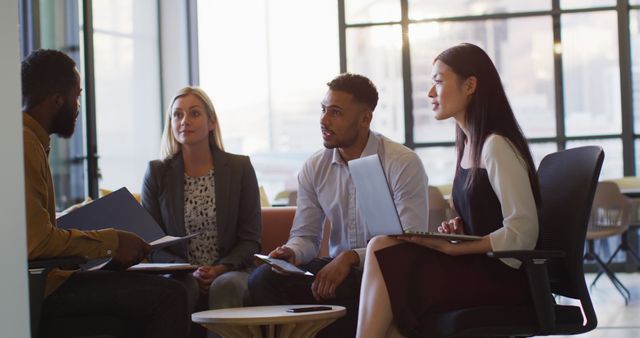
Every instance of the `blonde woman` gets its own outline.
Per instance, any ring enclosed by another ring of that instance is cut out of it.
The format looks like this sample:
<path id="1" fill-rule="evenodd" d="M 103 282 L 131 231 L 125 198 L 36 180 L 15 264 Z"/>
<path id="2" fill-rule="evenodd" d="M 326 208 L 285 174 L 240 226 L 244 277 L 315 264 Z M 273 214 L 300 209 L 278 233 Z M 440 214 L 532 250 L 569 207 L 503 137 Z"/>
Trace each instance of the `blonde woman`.
<path id="1" fill-rule="evenodd" d="M 255 172 L 248 157 L 224 152 L 217 115 L 211 101 L 205 92 L 197 87 L 186 87 L 178 91 L 168 110 L 161 145 L 161 160 L 150 161 L 146 172 L 142 189 L 142 204 L 168 235 L 182 236 L 198 232 L 202 233 L 183 244 L 177 244 L 154 254 L 151 259 L 156 262 L 187 262 L 200 266 L 193 274 L 198 287 L 192 282 L 191 310 L 195 310 L 195 298 L 199 298 L 199 309 L 207 308 L 211 309 L 242 306 L 247 296 L 247 277 L 253 266 L 253 254 L 258 253 L 260 249 L 261 219 L 258 187 Z"/>

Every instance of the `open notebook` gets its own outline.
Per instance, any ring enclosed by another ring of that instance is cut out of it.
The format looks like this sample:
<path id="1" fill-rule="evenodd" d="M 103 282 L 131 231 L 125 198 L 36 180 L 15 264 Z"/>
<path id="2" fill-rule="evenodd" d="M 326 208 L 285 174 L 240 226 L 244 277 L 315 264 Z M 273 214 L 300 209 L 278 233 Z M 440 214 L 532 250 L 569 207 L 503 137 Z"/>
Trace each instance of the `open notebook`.
<path id="1" fill-rule="evenodd" d="M 477 240 L 483 238 L 478 236 L 451 234 L 424 231 L 415 231 L 405 230 L 402 225 L 381 163 L 377 154 L 372 155 L 353 160 L 348 162 L 350 173 L 356 189 L 356 195 L 357 205 L 363 215 L 366 226 L 371 236 L 382 235 L 413 235 L 440 238 L 452 241 L 456 241 Z"/>

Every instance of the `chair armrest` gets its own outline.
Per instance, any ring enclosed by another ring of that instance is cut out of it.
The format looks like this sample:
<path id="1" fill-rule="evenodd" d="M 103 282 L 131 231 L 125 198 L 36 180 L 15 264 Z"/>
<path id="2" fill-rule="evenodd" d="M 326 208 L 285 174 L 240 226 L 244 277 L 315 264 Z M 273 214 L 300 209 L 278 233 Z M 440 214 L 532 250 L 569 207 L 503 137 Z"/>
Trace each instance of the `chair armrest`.
<path id="1" fill-rule="evenodd" d="M 44 296 L 44 292 L 47 276 L 52 269 L 58 267 L 77 266 L 88 261 L 83 257 L 60 257 L 51 259 L 33 260 L 28 262 L 29 289 L 30 305 L 31 327 L 32 337 L 37 337 L 41 313 L 41 309 Z"/>
<path id="2" fill-rule="evenodd" d="M 557 250 L 512 250 L 510 251 L 492 251 L 487 253 L 487 257 L 498 258 L 514 258 L 523 261 L 544 260 L 556 258 L 562 258 L 566 255 L 564 252 Z"/>
<path id="3" fill-rule="evenodd" d="M 29 269 L 48 269 L 58 267 L 72 266 L 76 266 L 88 262 L 84 257 L 60 257 L 58 258 L 47 259 L 39 260 L 35 260 L 29 261 L 28 266 Z"/>
<path id="4" fill-rule="evenodd" d="M 565 257 L 565 252 L 557 250 L 515 250 L 513 251 L 500 251 L 487 253 L 487 257 L 500 258 L 512 258 L 520 260 L 526 273 L 529 285 L 530 294 L 536 313 L 540 334 L 548 334 L 554 331 L 556 319 L 554 306 L 555 302 L 550 288 L 550 284 L 546 262 L 550 259 Z"/>

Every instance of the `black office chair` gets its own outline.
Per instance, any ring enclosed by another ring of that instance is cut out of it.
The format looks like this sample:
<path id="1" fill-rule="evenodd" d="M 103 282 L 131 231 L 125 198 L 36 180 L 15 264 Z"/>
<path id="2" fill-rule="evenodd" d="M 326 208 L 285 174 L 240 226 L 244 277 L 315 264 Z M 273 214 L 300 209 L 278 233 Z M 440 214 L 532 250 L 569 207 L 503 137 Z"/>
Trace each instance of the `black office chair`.
<path id="1" fill-rule="evenodd" d="M 29 275 L 30 306 L 31 326 L 31 338 L 68 338 L 72 337 L 81 338 L 106 338 L 125 337 L 126 329 L 123 322 L 117 318 L 102 316 L 93 316 L 91 315 L 79 317 L 50 319 L 41 317 L 42 306 L 47 276 L 50 271 L 57 267 L 75 267 L 86 262 L 85 258 L 77 257 L 64 257 L 54 259 L 29 261 L 28 267 Z"/>
<path id="2" fill-rule="evenodd" d="M 38 336 L 42 306 L 47 276 L 51 270 L 57 267 L 68 266 L 76 266 L 87 261 L 78 257 L 62 257 L 62 258 L 43 260 L 39 260 L 29 261 L 28 265 L 29 281 L 30 312 L 31 326 L 31 336 L 35 338 Z"/>
<path id="3" fill-rule="evenodd" d="M 597 327 L 597 320 L 584 278 L 583 267 L 583 251 L 590 212 L 600 171 L 605 154 L 600 147 L 586 146 L 550 154 L 543 159 L 538 170 L 542 200 L 540 215 L 540 236 L 535 250 L 491 252 L 488 256 L 496 258 L 517 258 L 523 262 L 522 268 L 527 272 L 533 305 L 529 306 L 499 306 L 466 308 L 430 315 L 423 319 L 423 337 L 493 337 L 547 335 L 554 334 L 570 335 L 587 332 Z M 581 306 L 558 305 L 554 300 L 554 294 L 578 300 Z"/>

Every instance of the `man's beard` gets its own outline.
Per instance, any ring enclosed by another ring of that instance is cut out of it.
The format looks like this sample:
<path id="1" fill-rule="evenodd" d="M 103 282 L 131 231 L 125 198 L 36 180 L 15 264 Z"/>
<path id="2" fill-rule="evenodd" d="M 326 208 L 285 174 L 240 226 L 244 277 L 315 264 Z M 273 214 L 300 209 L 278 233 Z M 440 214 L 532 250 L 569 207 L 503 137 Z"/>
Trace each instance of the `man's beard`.
<path id="1" fill-rule="evenodd" d="M 350 135 L 347 136 L 347 139 L 339 140 L 332 144 L 330 143 L 323 142 L 323 146 L 327 149 L 344 148 L 349 147 L 356 143 L 359 135 L 359 132 L 356 131 L 354 134 Z M 349 128 L 349 129 L 353 130 L 357 130 L 357 123 L 353 123 Z"/>
<path id="2" fill-rule="evenodd" d="M 64 138 L 69 138 L 73 135 L 75 127 L 76 122 L 77 112 L 69 101 L 65 99 L 65 102 L 61 108 L 59 109 L 54 118 L 51 125 L 51 133 L 54 133 Z"/>

